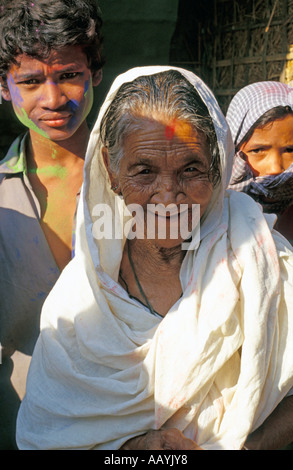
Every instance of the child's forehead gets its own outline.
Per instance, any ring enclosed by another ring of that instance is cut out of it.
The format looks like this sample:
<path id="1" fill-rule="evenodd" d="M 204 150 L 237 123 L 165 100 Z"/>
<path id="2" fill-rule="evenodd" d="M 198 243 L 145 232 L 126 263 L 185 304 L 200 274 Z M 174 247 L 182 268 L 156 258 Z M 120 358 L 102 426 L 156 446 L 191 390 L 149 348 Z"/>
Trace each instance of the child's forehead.
<path id="1" fill-rule="evenodd" d="M 34 71 L 46 69 L 55 71 L 77 67 L 88 67 L 88 60 L 86 55 L 80 46 L 67 46 L 59 50 L 53 50 L 48 58 L 38 58 L 30 56 L 25 53 L 20 53 L 16 58 L 17 63 L 12 65 L 9 72 L 20 73 L 24 71 Z"/>

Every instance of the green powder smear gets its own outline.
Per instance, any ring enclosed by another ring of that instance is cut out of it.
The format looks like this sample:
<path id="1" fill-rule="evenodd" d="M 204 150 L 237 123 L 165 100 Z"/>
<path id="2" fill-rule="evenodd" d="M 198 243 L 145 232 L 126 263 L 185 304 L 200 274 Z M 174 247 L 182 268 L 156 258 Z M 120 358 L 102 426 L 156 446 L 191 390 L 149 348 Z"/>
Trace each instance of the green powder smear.
<path id="1" fill-rule="evenodd" d="M 37 169 L 39 168 L 29 170 L 30 173 L 40 175 L 45 175 L 49 177 L 57 177 L 61 179 L 61 180 L 65 179 L 68 175 L 68 170 L 62 166 L 60 165 L 51 165 L 53 166 L 48 166 L 44 168 L 40 169 Z"/>

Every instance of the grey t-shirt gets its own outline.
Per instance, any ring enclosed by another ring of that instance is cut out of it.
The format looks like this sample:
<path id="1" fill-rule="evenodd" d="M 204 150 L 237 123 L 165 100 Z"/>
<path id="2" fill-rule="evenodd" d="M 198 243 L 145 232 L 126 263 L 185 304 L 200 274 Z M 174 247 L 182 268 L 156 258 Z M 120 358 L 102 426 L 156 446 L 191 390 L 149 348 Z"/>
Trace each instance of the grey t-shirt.
<path id="1" fill-rule="evenodd" d="M 35 343 L 38 337 L 40 313 L 45 299 L 60 275 L 59 269 L 55 261 L 40 224 L 40 206 L 27 177 L 25 151 L 27 135 L 18 137 L 9 150 L 7 155 L 0 165 L 0 349 L 0 449 L 10 449 L 14 446 L 15 423 L 18 407 L 25 391 L 26 374 Z"/>

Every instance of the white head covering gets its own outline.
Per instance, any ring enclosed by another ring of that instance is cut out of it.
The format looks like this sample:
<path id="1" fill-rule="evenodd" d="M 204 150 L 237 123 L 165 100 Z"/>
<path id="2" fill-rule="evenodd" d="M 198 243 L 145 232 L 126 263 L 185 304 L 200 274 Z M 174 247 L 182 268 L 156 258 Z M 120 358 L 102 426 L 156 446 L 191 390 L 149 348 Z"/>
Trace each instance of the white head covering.
<path id="1" fill-rule="evenodd" d="M 288 259 L 292 260 L 292 254 L 282 237 L 277 239 L 283 253 L 279 256 L 268 225 L 257 205 L 245 195 L 234 192 L 225 193 L 233 147 L 227 124 L 213 95 L 200 79 L 190 72 L 177 68 L 198 91 L 209 110 L 216 130 L 221 158 L 222 182 L 215 191 L 201 224 L 201 241 L 197 249 L 188 251 L 181 269 L 182 297 L 161 321 L 129 296 L 117 282 L 124 240 L 96 240 L 93 235 L 96 204 L 103 202 L 122 213 L 123 201 L 114 197 L 102 162 L 99 129 L 101 118 L 122 84 L 140 76 L 165 71 L 169 67 L 148 67 L 133 69 L 117 78 L 110 90 L 91 135 L 86 158 L 83 192 L 78 210 L 76 256 L 66 268 L 46 301 L 42 314 L 41 332 L 32 361 L 28 380 L 27 395 L 22 404 L 18 418 L 17 441 L 20 449 L 117 449 L 129 438 L 163 426 L 175 426 L 206 449 L 240 449 L 248 433 L 267 417 L 293 384 L 292 346 L 293 342 L 292 269 L 289 274 L 290 283 L 281 283 L 281 272 L 287 272 Z M 291 294 L 291 303 L 285 301 Z"/>

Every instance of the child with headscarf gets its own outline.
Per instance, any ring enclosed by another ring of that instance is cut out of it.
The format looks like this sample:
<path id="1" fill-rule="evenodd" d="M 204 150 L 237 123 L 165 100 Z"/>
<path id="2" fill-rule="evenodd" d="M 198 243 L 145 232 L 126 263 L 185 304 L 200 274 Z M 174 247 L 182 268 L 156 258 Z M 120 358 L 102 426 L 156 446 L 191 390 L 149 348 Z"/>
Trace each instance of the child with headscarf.
<path id="1" fill-rule="evenodd" d="M 275 227 L 292 242 L 293 236 L 292 216 L 293 185 L 293 89 L 284 83 L 268 81 L 255 83 L 247 86 L 240 90 L 231 101 L 227 114 L 227 120 L 231 130 L 236 152 L 229 188 L 247 193 L 261 205 L 265 213 L 274 213 L 278 217 Z"/>

